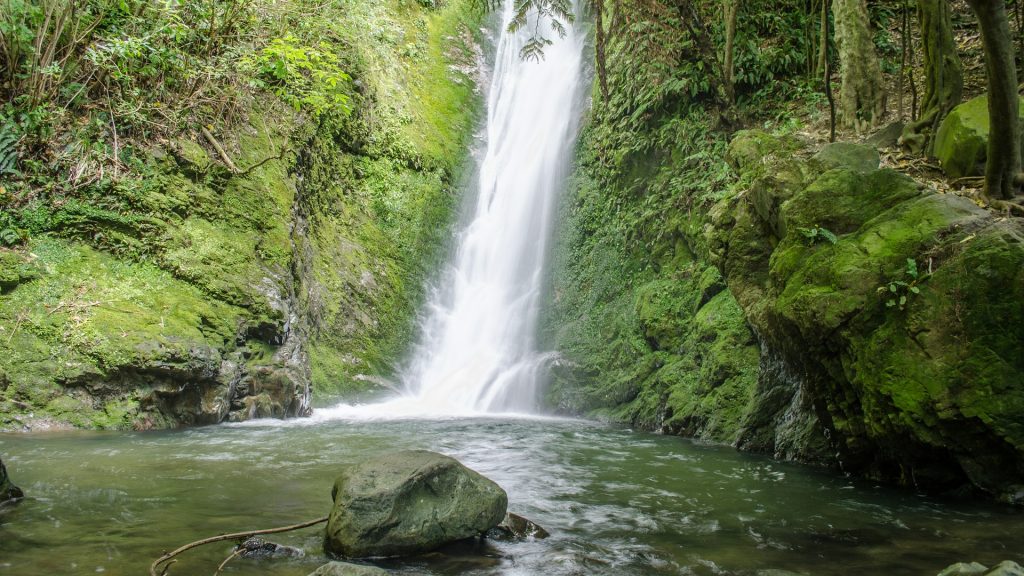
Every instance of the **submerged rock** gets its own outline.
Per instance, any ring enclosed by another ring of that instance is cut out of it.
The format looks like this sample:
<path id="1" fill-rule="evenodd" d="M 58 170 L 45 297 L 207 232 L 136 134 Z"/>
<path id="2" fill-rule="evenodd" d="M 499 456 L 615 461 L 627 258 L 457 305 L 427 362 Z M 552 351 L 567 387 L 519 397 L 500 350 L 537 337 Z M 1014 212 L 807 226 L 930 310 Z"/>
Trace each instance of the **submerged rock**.
<path id="1" fill-rule="evenodd" d="M 426 552 L 448 543 L 482 534 L 500 523 L 506 514 L 507 494 L 498 485 L 450 457 L 428 451 L 411 450 L 386 454 L 350 466 L 336 479 L 332 494 L 334 505 L 327 526 L 325 548 L 330 553 L 346 557 L 398 556 Z"/>
<path id="2" fill-rule="evenodd" d="M 1024 568 L 1012 561 L 1005 561 L 990 569 L 977 562 L 965 563 L 957 563 L 950 566 L 940 572 L 938 576 L 1024 576 Z"/>
<path id="3" fill-rule="evenodd" d="M 236 547 L 236 551 L 240 549 L 243 551 L 238 555 L 244 558 L 254 559 L 277 558 L 300 558 L 305 556 L 305 552 L 301 549 L 272 542 L 256 537 L 250 537 Z"/>
<path id="4" fill-rule="evenodd" d="M 961 562 L 949 566 L 940 572 L 938 576 L 973 576 L 983 574 L 988 568 L 977 562 L 965 563 Z"/>
<path id="5" fill-rule="evenodd" d="M 544 539 L 550 536 L 550 533 L 537 524 L 526 518 L 516 514 L 508 512 L 505 516 L 501 523 L 488 531 L 487 536 L 498 540 L 507 539 L 524 539 L 529 538 Z"/>
<path id="6" fill-rule="evenodd" d="M 9 478 L 6 468 L 1 459 L 0 462 L 0 503 L 15 499 L 24 497 L 23 491 L 12 483 Z"/>
<path id="7" fill-rule="evenodd" d="M 377 567 L 335 561 L 327 564 L 323 565 L 308 576 L 385 576 L 389 573 Z"/>

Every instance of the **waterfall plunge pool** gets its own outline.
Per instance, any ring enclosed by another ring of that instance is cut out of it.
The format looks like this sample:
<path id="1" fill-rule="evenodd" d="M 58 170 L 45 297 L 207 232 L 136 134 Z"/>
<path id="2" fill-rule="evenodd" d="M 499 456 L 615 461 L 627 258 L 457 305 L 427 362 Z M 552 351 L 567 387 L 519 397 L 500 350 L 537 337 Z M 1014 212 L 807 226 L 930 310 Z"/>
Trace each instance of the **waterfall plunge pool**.
<path id="1" fill-rule="evenodd" d="M 384 450 L 422 448 L 449 454 L 498 482 L 510 495 L 510 510 L 527 516 L 552 532 L 549 540 L 497 542 L 378 565 L 402 575 L 778 575 L 780 570 L 816 576 L 867 573 L 894 575 L 933 575 L 952 562 L 974 560 L 990 566 L 1004 559 L 1024 562 L 1024 513 L 995 505 L 941 501 L 817 470 L 677 438 L 636 432 L 583 421 L 531 419 L 480 419 L 348 421 L 316 420 L 269 421 L 166 432 L 128 433 L 72 432 L 0 435 L 0 449 L 14 481 L 31 497 L 15 505 L 0 508 L 0 575 L 145 574 L 150 562 L 164 552 L 196 539 L 223 533 L 287 525 L 327 514 L 334 476 L 347 463 Z M 306 550 L 305 559 L 234 560 L 223 570 L 226 575 L 305 576 L 322 563 L 322 525 L 267 538 Z M 218 543 L 187 552 L 171 567 L 170 575 L 211 574 L 231 550 L 231 543 Z"/>

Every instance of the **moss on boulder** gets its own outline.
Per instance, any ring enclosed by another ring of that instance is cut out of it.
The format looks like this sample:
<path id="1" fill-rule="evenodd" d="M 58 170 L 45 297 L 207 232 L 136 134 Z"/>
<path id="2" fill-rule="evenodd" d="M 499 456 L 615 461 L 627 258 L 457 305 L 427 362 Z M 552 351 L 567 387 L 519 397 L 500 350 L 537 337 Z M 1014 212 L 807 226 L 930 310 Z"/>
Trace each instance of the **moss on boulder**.
<path id="1" fill-rule="evenodd" d="M 942 122 L 936 135 L 934 151 L 944 171 L 952 178 L 958 178 L 983 175 L 987 154 L 987 146 L 990 127 L 987 96 L 982 95 L 954 107 Z M 1022 128 L 1024 126 L 1024 98 L 1019 103 Z"/>
<path id="2" fill-rule="evenodd" d="M 765 343 L 770 358 L 757 393 L 766 396 L 772 389 L 790 399 L 745 434 L 745 443 L 770 449 L 786 413 L 809 412 L 820 421 L 817 437 L 808 436 L 801 442 L 810 446 L 827 437 L 845 470 L 862 472 L 896 482 L 949 490 L 967 483 L 1007 500 L 1019 500 L 1024 482 L 1024 431 L 1017 416 L 1024 407 L 1024 330 L 1024 224 L 998 219 L 962 197 L 938 194 L 893 171 L 840 167 L 823 172 L 782 204 L 777 225 L 762 220 L 750 199 L 735 207 L 738 224 L 730 229 L 726 261 L 728 286 L 737 294 L 757 294 L 739 300 L 749 321 Z M 836 243 L 810 243 L 797 229 L 814 225 L 827 227 L 839 237 Z M 744 250 L 745 244 L 775 246 L 768 251 Z M 770 238 L 772 227 L 787 231 L 781 238 Z M 741 228 L 744 213 L 755 221 Z"/>
<path id="3" fill-rule="evenodd" d="M 451 542 L 480 535 L 502 522 L 507 510 L 507 494 L 498 485 L 450 457 L 423 450 L 408 450 L 383 455 L 348 466 L 337 479 L 332 490 L 333 505 L 326 531 L 325 548 L 330 553 L 349 558 L 412 555 L 430 551 Z"/>

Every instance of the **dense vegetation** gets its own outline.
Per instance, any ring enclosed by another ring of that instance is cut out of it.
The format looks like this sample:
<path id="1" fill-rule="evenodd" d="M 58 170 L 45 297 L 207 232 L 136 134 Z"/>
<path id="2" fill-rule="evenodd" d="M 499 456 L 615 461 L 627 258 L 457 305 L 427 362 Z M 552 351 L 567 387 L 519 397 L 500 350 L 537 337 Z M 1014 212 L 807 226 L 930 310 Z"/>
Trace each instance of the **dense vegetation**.
<path id="1" fill-rule="evenodd" d="M 1002 189 L 981 193 L 985 138 L 953 136 L 961 125 L 988 125 L 984 99 L 952 109 L 985 85 L 985 73 L 960 65 L 983 59 L 968 6 L 920 2 L 918 28 L 910 6 L 896 3 L 767 3 L 707 3 L 607 0 L 589 4 L 600 11 L 593 109 L 583 134 L 571 193 L 565 204 L 547 317 L 546 342 L 563 353 L 550 388 L 550 402 L 569 412 L 589 412 L 641 427 L 724 442 L 781 457 L 824 463 L 895 482 L 948 490 L 972 485 L 1007 499 L 1018 499 L 1024 438 L 1016 414 L 1024 404 L 1021 330 L 1024 252 L 1020 222 L 978 209 L 978 204 L 1016 212 L 1017 205 L 997 201 Z M 916 169 L 935 148 L 947 170 L 959 156 L 972 165 L 952 183 L 939 174 Z M 950 194 L 937 194 L 890 168 L 880 169 L 877 148 L 884 149 L 889 166 L 914 172 Z M 831 134 L 844 140 L 867 138 L 867 145 L 826 144 Z M 954 33 L 964 53 L 944 51 Z M 951 61 L 962 76 L 933 77 L 948 70 Z M 934 25 L 932 8 L 945 20 Z"/>
<path id="2" fill-rule="evenodd" d="M 0 13 L 3 109 L 0 113 L 3 183 L 0 193 L 0 287 L 0 408 L 5 426 L 38 426 L 50 423 L 97 427 L 164 426 L 308 411 L 310 385 L 321 394 L 358 389 L 385 373 L 407 339 L 425 275 L 444 236 L 465 147 L 476 120 L 475 71 L 480 50 L 472 33 L 481 14 L 462 1 L 438 9 L 412 2 L 260 2 L 51 0 L 6 3 Z"/>

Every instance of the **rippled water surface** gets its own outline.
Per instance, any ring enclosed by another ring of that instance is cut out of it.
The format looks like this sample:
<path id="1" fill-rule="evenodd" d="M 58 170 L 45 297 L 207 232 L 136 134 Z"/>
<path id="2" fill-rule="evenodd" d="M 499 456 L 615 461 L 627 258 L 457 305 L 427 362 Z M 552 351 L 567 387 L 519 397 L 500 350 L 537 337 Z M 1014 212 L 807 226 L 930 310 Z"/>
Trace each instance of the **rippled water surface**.
<path id="1" fill-rule="evenodd" d="M 718 447 L 576 421 L 467 419 L 351 422 L 310 420 L 302 424 L 263 423 L 160 433 L 68 433 L 0 436 L 0 451 L 14 479 L 32 498 L 0 509 L 0 573 L 23 575 L 66 574 L 145 574 L 149 563 L 164 551 L 209 535 L 290 524 L 328 513 L 332 480 L 346 463 L 387 449 L 424 448 L 450 454 L 496 481 L 510 493 L 510 508 L 538 522 L 553 534 L 548 540 L 517 543 L 488 543 L 383 566 L 401 574 L 546 575 L 773 574 L 772 569 L 809 574 L 933 574 L 954 561 L 969 559 L 988 564 L 1008 558 L 1024 563 L 1024 515 L 994 506 L 938 501 Z M 306 549 L 302 560 L 234 560 L 223 574 L 304 576 L 321 563 L 322 526 L 280 535 L 273 540 Z M 170 575 L 211 574 L 232 549 L 224 542 L 188 552 L 172 568 Z"/>

